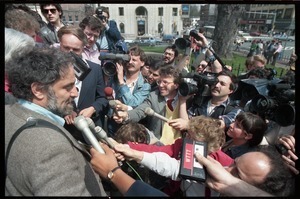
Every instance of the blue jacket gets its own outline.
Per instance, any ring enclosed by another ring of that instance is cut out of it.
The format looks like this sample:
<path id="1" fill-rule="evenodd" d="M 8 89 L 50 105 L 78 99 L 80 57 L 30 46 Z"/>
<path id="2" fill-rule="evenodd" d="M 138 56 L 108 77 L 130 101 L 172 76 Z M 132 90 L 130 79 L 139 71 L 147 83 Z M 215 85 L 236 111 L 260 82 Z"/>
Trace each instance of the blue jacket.
<path id="1" fill-rule="evenodd" d="M 139 73 L 138 79 L 137 81 L 132 94 L 131 93 L 129 87 L 126 85 L 124 85 L 120 86 L 118 82 L 113 78 L 111 84 L 116 94 L 115 99 L 117 99 L 121 101 L 125 104 L 134 108 L 138 106 L 140 104 L 146 99 L 150 92 L 151 88 L 150 84 L 146 82 L 144 78 L 140 72 Z M 126 81 L 126 77 L 124 77 L 125 82 Z"/>
<path id="2" fill-rule="evenodd" d="M 109 50 L 110 52 L 115 50 L 115 45 L 118 41 L 122 39 L 122 37 L 118 29 L 116 22 L 113 20 L 109 20 L 108 23 L 109 28 L 108 30 L 104 30 L 104 33 L 108 43 Z M 98 39 L 97 41 L 100 45 L 101 47 L 101 42 L 100 44 Z"/>

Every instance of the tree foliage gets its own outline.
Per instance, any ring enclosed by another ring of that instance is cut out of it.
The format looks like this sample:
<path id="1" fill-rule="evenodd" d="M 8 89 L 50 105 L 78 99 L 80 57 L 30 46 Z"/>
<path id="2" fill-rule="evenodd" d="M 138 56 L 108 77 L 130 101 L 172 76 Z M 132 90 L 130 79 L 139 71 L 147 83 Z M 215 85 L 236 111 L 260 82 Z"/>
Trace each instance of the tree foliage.
<path id="1" fill-rule="evenodd" d="M 245 10 L 245 5 L 243 4 L 219 4 L 218 7 L 218 13 L 215 28 L 213 40 L 216 42 L 213 44 L 213 48 L 215 51 L 219 56 L 219 57 L 223 57 L 228 59 L 232 58 L 232 46 L 234 43 L 234 39 L 236 35 L 238 28 L 239 21 L 243 11 Z"/>

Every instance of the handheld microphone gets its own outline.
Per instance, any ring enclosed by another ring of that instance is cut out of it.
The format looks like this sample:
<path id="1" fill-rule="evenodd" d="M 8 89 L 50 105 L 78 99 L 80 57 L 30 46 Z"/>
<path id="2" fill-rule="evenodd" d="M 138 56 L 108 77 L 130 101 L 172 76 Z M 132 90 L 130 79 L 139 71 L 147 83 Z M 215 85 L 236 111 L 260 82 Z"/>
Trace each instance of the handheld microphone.
<path id="1" fill-rule="evenodd" d="M 91 131 L 89 127 L 89 125 L 87 121 L 84 116 L 77 116 L 76 118 L 75 116 L 74 123 L 75 125 L 78 130 L 82 131 L 82 132 L 90 142 L 95 149 L 99 152 L 104 154 L 105 153 L 101 146 L 100 145 L 98 141 L 95 137 Z"/>
<path id="2" fill-rule="evenodd" d="M 98 139 L 102 139 L 103 140 L 112 148 L 114 148 L 114 143 L 109 139 L 108 138 L 107 134 L 101 127 L 97 126 L 93 129 L 95 130 L 95 134 Z"/>
<path id="3" fill-rule="evenodd" d="M 114 112 L 117 116 L 119 116 L 118 111 L 116 109 L 117 104 L 114 100 L 110 100 L 109 103 L 110 108 L 112 108 Z"/>
<path id="4" fill-rule="evenodd" d="M 167 118 L 156 113 L 149 107 L 147 107 L 144 111 L 146 115 L 153 116 L 158 118 L 166 122 L 170 121 L 167 119 Z"/>
<path id="5" fill-rule="evenodd" d="M 107 100 L 114 100 L 113 93 L 113 89 L 110 87 L 105 87 L 104 92 Z"/>

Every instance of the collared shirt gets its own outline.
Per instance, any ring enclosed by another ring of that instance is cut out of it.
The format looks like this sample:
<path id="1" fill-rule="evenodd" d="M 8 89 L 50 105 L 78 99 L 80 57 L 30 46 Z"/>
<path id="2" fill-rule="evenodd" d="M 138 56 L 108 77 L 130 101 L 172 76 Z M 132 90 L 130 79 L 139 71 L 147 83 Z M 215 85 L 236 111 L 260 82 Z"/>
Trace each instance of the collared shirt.
<path id="1" fill-rule="evenodd" d="M 41 114 L 45 116 L 62 126 L 64 125 L 65 121 L 63 118 L 42 107 L 34 103 L 28 101 L 26 100 L 20 99 L 19 98 L 18 103 L 24 107 Z"/>
<path id="2" fill-rule="evenodd" d="M 173 99 L 173 100 L 171 104 L 173 108 L 174 110 L 177 104 L 178 98 L 178 91 L 176 95 Z M 166 104 L 169 99 L 169 98 L 166 97 L 165 98 Z"/>
<path id="3" fill-rule="evenodd" d="M 88 48 L 85 46 L 82 53 L 82 58 L 93 62 L 98 64 L 101 65 L 101 61 L 99 59 L 100 53 L 98 49 L 96 44 L 95 44 L 90 48 Z"/>

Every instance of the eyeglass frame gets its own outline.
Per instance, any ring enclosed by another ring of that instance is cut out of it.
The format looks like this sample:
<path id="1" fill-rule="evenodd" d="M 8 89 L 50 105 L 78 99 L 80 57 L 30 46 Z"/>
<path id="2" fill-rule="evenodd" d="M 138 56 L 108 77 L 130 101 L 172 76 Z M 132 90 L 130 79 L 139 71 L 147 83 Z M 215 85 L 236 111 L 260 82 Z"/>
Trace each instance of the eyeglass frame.
<path id="1" fill-rule="evenodd" d="M 167 86 L 172 83 L 175 83 L 173 82 L 167 82 L 159 80 L 158 81 L 157 79 L 156 84 L 159 86 L 162 82 L 164 86 L 167 85 Z"/>
<path id="2" fill-rule="evenodd" d="M 51 14 L 55 14 L 58 10 L 56 8 L 52 8 L 50 9 L 42 9 L 42 13 L 44 14 L 48 14 L 50 10 Z"/>
<path id="3" fill-rule="evenodd" d="M 201 67 L 199 66 L 203 67 L 207 67 L 207 63 L 206 65 L 204 64 L 199 64 L 198 67 Z"/>
<path id="4" fill-rule="evenodd" d="M 98 39 L 100 35 L 96 35 L 92 33 L 86 33 L 84 30 L 84 32 L 87 37 L 87 38 L 91 38 L 93 35 L 94 39 Z"/>

